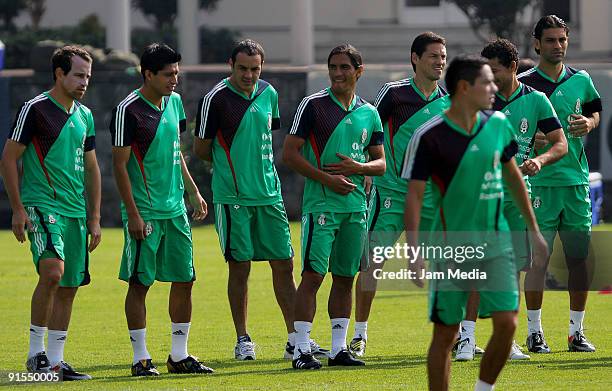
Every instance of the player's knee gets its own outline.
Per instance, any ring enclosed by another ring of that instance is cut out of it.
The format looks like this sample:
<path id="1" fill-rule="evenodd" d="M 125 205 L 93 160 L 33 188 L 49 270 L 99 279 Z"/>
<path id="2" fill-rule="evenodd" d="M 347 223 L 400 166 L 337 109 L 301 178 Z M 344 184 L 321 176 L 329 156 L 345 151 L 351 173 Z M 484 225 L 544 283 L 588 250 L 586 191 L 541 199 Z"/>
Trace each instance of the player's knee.
<path id="1" fill-rule="evenodd" d="M 269 263 L 273 273 L 276 274 L 284 274 L 282 275 L 288 274 L 292 275 L 293 273 L 293 264 L 292 260 L 280 260 L 276 261 L 270 261 Z"/>
<path id="2" fill-rule="evenodd" d="M 499 317 L 495 319 L 494 324 L 494 332 L 501 333 L 505 335 L 513 335 L 516 329 L 518 324 L 517 317 L 515 313 L 505 313 L 504 315 Z"/>
<path id="3" fill-rule="evenodd" d="M 176 290 L 186 292 L 191 292 L 193 285 L 193 281 L 188 281 L 190 282 L 174 282 L 173 281 L 171 289 Z"/>
<path id="4" fill-rule="evenodd" d="M 61 268 L 50 268 L 40 273 L 40 277 L 39 282 L 50 287 L 58 287 L 63 275 Z"/>

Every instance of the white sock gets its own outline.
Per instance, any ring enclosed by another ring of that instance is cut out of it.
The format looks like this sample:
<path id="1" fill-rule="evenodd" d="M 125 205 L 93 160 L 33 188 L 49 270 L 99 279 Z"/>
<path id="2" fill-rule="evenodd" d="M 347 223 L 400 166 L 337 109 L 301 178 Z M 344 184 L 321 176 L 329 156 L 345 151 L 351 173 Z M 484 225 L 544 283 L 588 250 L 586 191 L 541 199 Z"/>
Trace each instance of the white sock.
<path id="1" fill-rule="evenodd" d="M 475 345 L 476 344 L 475 333 L 476 322 L 474 321 L 464 320 L 461 322 L 460 329 L 460 340 L 467 338 Z"/>
<path id="2" fill-rule="evenodd" d="M 295 342 L 295 346 L 293 359 L 297 359 L 301 353 L 311 353 L 310 346 L 310 334 L 312 327 L 312 323 L 303 321 L 294 321 L 294 327 L 296 331 Z"/>
<path id="3" fill-rule="evenodd" d="M 47 331 L 47 327 L 37 326 L 30 324 L 30 338 L 29 343 L 30 341 L 29 349 L 28 358 L 32 357 L 38 353 L 45 351 L 44 340 L 45 334 Z"/>
<path id="4" fill-rule="evenodd" d="M 347 347 L 346 340 L 349 322 L 350 318 L 332 318 L 331 322 L 332 340 L 331 357 L 335 357 L 336 354 Z"/>
<path id="5" fill-rule="evenodd" d="M 366 321 L 364 322 L 355 322 L 355 327 L 354 325 L 355 330 L 353 339 L 359 338 L 362 338 L 363 340 L 367 340 L 367 330 L 368 322 Z"/>
<path id="6" fill-rule="evenodd" d="M 529 310 L 528 308 L 527 312 L 528 326 L 528 333 L 531 334 L 539 332 L 543 332 L 542 326 L 541 323 L 541 314 L 542 310 L 541 309 L 533 310 Z"/>
<path id="7" fill-rule="evenodd" d="M 47 352 L 46 351 L 51 367 L 54 367 L 61 362 L 64 358 L 64 348 L 67 337 L 67 331 L 59 330 L 48 330 Z"/>
<path id="8" fill-rule="evenodd" d="M 141 329 L 129 330 L 131 344 L 132 344 L 134 354 L 133 359 L 133 364 L 137 363 L 138 361 L 143 360 L 150 359 L 151 357 L 146 347 L 146 328 Z"/>
<path id="9" fill-rule="evenodd" d="M 187 349 L 187 345 L 190 326 L 190 323 L 173 323 L 172 321 L 171 326 L 172 330 L 171 345 L 171 359 L 176 362 L 180 361 L 188 357 Z"/>
<path id="10" fill-rule="evenodd" d="M 569 334 L 569 336 L 573 336 L 576 332 L 581 331 L 582 331 L 582 325 L 585 314 L 585 311 L 574 311 L 570 310 Z"/>
<path id="11" fill-rule="evenodd" d="M 295 332 L 288 333 L 288 341 L 291 346 L 295 346 L 296 340 L 296 332 L 294 331 Z"/>
<path id="12" fill-rule="evenodd" d="M 474 391 L 490 391 L 494 390 L 494 386 L 493 384 L 489 384 L 479 379 L 476 384 L 474 388 Z"/>

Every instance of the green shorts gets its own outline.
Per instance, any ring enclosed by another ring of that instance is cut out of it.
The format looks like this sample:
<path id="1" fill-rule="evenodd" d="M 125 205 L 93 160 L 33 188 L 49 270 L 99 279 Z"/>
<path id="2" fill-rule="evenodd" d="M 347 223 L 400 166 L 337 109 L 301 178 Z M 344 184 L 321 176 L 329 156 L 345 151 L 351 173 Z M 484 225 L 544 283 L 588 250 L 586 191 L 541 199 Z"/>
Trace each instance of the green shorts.
<path id="1" fill-rule="evenodd" d="M 288 221 L 283 202 L 279 200 L 276 204 L 260 206 L 247 206 L 224 204 L 215 204 L 215 225 L 222 251 L 226 260 L 238 261 L 285 260 L 293 259 L 293 252 Z"/>
<path id="2" fill-rule="evenodd" d="M 559 233 L 566 257 L 581 259 L 586 259 L 589 252 L 588 248 L 590 243 L 592 217 L 589 185 L 575 185 L 577 186 L 551 187 L 532 186 L 532 205 L 541 231 L 548 244 L 550 253 L 552 253 L 554 241 L 557 231 Z"/>
<path id="3" fill-rule="evenodd" d="M 367 237 L 367 230 L 366 211 L 361 212 L 345 213 L 325 212 L 307 213 L 302 216 L 301 242 L 302 254 L 302 271 L 313 271 L 324 276 L 328 271 L 335 275 L 343 277 L 354 277 L 360 269 L 365 270 L 368 265 L 362 265 L 362 261 L 366 257 L 362 257 Z"/>
<path id="4" fill-rule="evenodd" d="M 469 296 L 472 291 L 478 291 L 480 295 L 479 317 L 490 317 L 492 313 L 506 311 L 517 311 L 519 303 L 518 284 L 516 274 L 516 268 L 513 261 L 510 257 L 503 256 L 497 258 L 475 262 L 466 262 L 457 266 L 463 271 L 469 272 L 475 269 L 486 274 L 486 279 L 470 279 L 458 280 L 453 277 L 449 276 L 447 263 L 430 262 L 430 271 L 441 272 L 445 278 L 429 279 L 430 296 L 429 305 L 429 317 L 432 322 L 448 325 L 459 324 L 465 317 L 467 304 Z"/>
<path id="5" fill-rule="evenodd" d="M 132 284 L 151 286 L 155 280 L 165 282 L 190 282 L 195 280 L 195 272 L 193 262 L 192 239 L 191 229 L 187 215 L 183 214 L 174 218 L 145 220 L 148 234 L 144 240 L 135 240 L 129 235 L 127 221 L 123 221 L 124 229 L 124 245 L 119 278 Z"/>
<path id="6" fill-rule="evenodd" d="M 60 259 L 64 261 L 64 272 L 59 284 L 62 287 L 76 287 L 90 284 L 89 263 L 89 257 L 87 249 L 87 233 L 86 218 L 73 218 L 60 215 L 37 207 L 27 206 L 26 210 L 32 225 L 32 230 L 27 232 L 31 244 L 30 248 L 37 273 L 39 268 L 39 260 L 44 259 Z"/>
<path id="7" fill-rule="evenodd" d="M 532 254 L 528 231 L 522 215 L 512 200 L 504 203 L 503 214 L 507 221 L 511 231 L 514 254 L 514 258 L 516 263 L 516 267 L 518 271 L 525 271 L 531 267 L 532 259 Z"/>

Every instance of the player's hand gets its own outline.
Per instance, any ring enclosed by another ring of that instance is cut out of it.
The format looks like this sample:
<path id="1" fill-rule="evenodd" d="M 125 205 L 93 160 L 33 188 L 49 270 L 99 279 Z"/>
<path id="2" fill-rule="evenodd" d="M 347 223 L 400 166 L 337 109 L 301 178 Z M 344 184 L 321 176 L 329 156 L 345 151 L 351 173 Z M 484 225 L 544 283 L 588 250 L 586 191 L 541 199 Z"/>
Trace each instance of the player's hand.
<path id="1" fill-rule="evenodd" d="M 88 250 L 91 254 L 97 247 L 101 241 L 101 236 L 100 219 L 87 219 L 87 228 L 89 237 L 89 241 Z"/>
<path id="2" fill-rule="evenodd" d="M 424 287 L 424 281 L 421 277 L 425 268 L 425 263 L 422 257 L 418 257 L 413 263 L 410 259 L 408 266 L 408 270 L 416 274 L 411 280 L 417 287 L 422 288 Z"/>
<path id="3" fill-rule="evenodd" d="M 131 237 L 136 240 L 144 240 L 146 236 L 146 227 L 145 223 L 139 213 L 135 215 L 128 215 L 128 232 Z"/>
<path id="4" fill-rule="evenodd" d="M 580 114 L 571 114 L 572 120 L 569 121 L 569 126 L 568 130 L 570 134 L 574 137 L 581 137 L 586 135 L 591 132 L 594 127 L 593 120 Z"/>
<path id="5" fill-rule="evenodd" d="M 548 143 L 548 141 L 544 133 L 540 131 L 537 131 L 535 135 L 535 140 L 534 145 L 535 149 L 543 149 Z"/>
<path id="6" fill-rule="evenodd" d="M 193 220 L 199 221 L 203 220 L 207 215 L 207 204 L 199 192 L 194 193 L 189 195 L 188 199 L 190 204 L 194 210 L 192 216 Z"/>
<path id="7" fill-rule="evenodd" d="M 528 159 L 523 162 L 519 167 L 520 170 L 523 175 L 533 176 L 539 173 L 542 167 L 542 164 L 539 159 L 535 158 L 531 159 Z"/>
<path id="8" fill-rule="evenodd" d="M 328 187 L 333 191 L 339 194 L 344 195 L 348 194 L 358 187 L 346 177 L 343 175 L 329 175 L 327 181 L 323 184 Z"/>
<path id="9" fill-rule="evenodd" d="M 531 269 L 534 270 L 545 270 L 548 262 L 549 251 L 548 246 L 546 242 L 541 233 L 539 231 L 530 233 L 533 253 L 533 261 Z"/>
<path id="10" fill-rule="evenodd" d="M 351 158 L 342 154 L 336 152 L 336 156 L 342 160 L 340 162 L 327 164 L 322 168 L 326 171 L 331 174 L 349 176 L 360 173 L 362 169 L 363 164 L 358 162 Z"/>
<path id="11" fill-rule="evenodd" d="M 364 179 L 364 189 L 366 196 L 369 196 L 371 191 L 372 183 L 372 177 L 368 176 L 365 176 Z"/>
<path id="12" fill-rule="evenodd" d="M 26 226 L 29 231 L 33 230 L 32 224 L 24 208 L 13 211 L 12 218 L 12 230 L 17 240 L 22 243 L 26 240 L 25 230 Z"/>

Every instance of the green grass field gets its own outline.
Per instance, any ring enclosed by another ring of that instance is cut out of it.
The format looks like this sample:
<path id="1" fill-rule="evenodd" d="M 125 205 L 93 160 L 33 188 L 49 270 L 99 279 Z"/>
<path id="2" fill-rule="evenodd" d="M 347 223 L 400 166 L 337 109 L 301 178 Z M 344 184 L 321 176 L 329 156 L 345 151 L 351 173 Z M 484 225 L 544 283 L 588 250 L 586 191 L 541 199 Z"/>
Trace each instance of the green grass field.
<path id="1" fill-rule="evenodd" d="M 193 317 L 188 350 L 216 370 L 216 374 L 203 376 L 172 375 L 166 374 L 165 363 L 170 347 L 170 326 L 167 311 L 168 284 L 157 283 L 150 291 L 148 299 L 148 348 L 163 375 L 150 379 L 131 378 L 129 370 L 132 354 L 123 309 L 126 284 L 117 279 L 122 243 L 122 232 L 117 229 L 104 229 L 102 244 L 91 257 L 92 284 L 81 290 L 75 303 L 65 357 L 78 369 L 89 373 L 94 377 L 93 381 L 58 385 L 23 386 L 23 389 L 58 387 L 65 389 L 129 390 L 143 389 L 221 389 L 262 390 L 285 389 L 331 389 L 422 390 L 427 388 L 425 357 L 431 333 L 431 325 L 426 319 L 426 292 L 414 290 L 380 292 L 374 304 L 369 327 L 367 367 L 358 369 L 328 368 L 315 372 L 292 371 L 290 362 L 282 359 L 286 336 L 281 315 L 274 298 L 269 268 L 265 263 L 254 265 L 250 279 L 249 316 L 249 331 L 257 346 L 258 360 L 253 362 L 237 362 L 233 359 L 234 331 L 226 295 L 227 268 L 222 258 L 214 229 L 210 226 L 193 229 L 197 279 L 193 293 Z M 568 310 L 567 293 L 547 291 L 544 302 L 543 323 L 552 354 L 532 357 L 532 361 L 508 363 L 501 375 L 496 390 L 612 390 L 612 295 L 591 294 L 585 322 L 588 336 L 599 350 L 594 354 L 566 353 Z M 28 341 L 29 305 L 36 278 L 27 244 L 19 245 L 9 230 L 0 233 L 0 280 L 2 284 L 0 334 L 0 386 L 17 387 L 7 381 L 7 371 L 24 371 Z M 472 390 L 478 373 L 479 359 L 468 363 L 453 363 L 451 389 L 456 390 Z M 323 345 L 329 347 L 330 333 L 326 307 L 329 284 L 329 276 L 319 295 L 319 307 L 312 336 Z M 490 332 L 490 321 L 481 320 L 477 330 L 478 343 L 483 347 Z M 526 324 L 525 315 L 520 313 L 517 342 L 524 344 Z M 299 254 L 299 225 L 292 225 L 295 250 Z M 296 265 L 296 279 L 299 283 L 299 261 Z"/>

